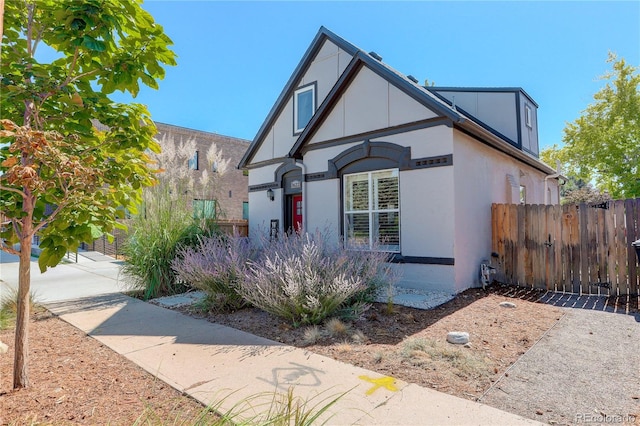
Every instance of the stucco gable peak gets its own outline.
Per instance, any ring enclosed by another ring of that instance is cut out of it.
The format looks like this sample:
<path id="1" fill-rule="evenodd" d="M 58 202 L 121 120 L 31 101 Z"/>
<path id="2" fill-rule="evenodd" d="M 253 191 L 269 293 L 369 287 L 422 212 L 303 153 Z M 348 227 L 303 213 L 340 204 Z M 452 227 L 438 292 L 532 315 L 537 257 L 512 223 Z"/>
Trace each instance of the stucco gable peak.
<path id="1" fill-rule="evenodd" d="M 427 108 L 435 112 L 439 115 L 447 118 L 454 122 L 461 122 L 466 119 L 454 110 L 446 103 L 410 78 L 384 63 L 378 55 L 373 53 L 368 53 L 363 50 L 358 50 L 330 92 L 324 100 L 296 141 L 289 153 L 289 157 L 298 158 L 304 146 L 322 125 L 334 107 L 339 98 L 343 95 L 363 67 L 366 67 Z"/>
<path id="2" fill-rule="evenodd" d="M 353 56 L 361 50 L 356 46 L 337 35 L 322 25 L 293 72 L 256 135 L 248 149 L 238 165 L 238 168 L 243 168 L 249 164 L 272 127 L 305 73 L 324 44 L 327 40 L 338 46 L 339 48 Z"/>

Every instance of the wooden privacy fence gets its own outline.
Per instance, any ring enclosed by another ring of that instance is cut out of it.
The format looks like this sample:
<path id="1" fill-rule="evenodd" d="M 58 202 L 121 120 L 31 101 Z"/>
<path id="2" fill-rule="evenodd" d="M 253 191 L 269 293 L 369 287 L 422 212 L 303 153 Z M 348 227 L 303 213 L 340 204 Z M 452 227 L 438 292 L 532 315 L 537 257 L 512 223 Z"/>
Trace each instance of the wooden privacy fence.
<path id="1" fill-rule="evenodd" d="M 640 238 L 640 198 L 634 199 L 610 201 L 599 204 L 537 205 L 492 204 L 492 240 L 493 262 L 497 268 L 496 280 L 509 284 L 571 293 L 605 295 L 637 295 L 640 288 L 640 268 L 632 243 Z"/>
<path id="2" fill-rule="evenodd" d="M 218 220 L 216 222 L 218 229 L 222 232 L 232 235 L 237 232 L 238 236 L 248 237 L 248 220 Z"/>

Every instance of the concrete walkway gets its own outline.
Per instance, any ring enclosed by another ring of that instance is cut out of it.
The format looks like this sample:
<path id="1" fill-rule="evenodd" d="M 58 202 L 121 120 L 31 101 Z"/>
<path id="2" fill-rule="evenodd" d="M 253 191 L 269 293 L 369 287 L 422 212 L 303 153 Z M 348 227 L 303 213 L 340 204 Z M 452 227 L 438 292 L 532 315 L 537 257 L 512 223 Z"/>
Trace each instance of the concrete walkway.
<path id="1" fill-rule="evenodd" d="M 265 394 L 267 405 L 275 392 L 283 394 L 292 388 L 294 395 L 314 406 L 322 407 L 339 395 L 344 394 L 322 417 L 330 425 L 500 425 L 541 424 L 495 408 L 404 382 L 303 350 L 291 347 L 227 327 L 194 318 L 119 294 L 118 263 L 101 261 L 61 265 L 43 275 L 34 274 L 33 281 L 45 306 L 60 317 L 177 389 L 190 395 L 205 405 L 221 403 L 220 410 L 225 411 L 234 407 L 243 411 L 243 415 L 252 416 L 247 406 L 237 407 L 238 403 L 258 394 Z M 6 263 L 1 265 L 2 290 L 17 282 L 17 268 L 14 276 Z"/>

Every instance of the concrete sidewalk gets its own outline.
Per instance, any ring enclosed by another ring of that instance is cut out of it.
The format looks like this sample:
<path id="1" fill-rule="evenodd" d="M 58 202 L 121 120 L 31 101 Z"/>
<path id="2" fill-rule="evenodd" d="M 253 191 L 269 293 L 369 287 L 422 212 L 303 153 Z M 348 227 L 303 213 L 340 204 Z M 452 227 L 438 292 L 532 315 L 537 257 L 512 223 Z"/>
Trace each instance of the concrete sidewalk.
<path id="1" fill-rule="evenodd" d="M 330 425 L 495 425 L 541 424 L 485 405 L 459 398 L 388 377 L 300 349 L 291 347 L 237 330 L 180 314 L 174 311 L 119 294 L 123 288 L 117 261 L 95 261 L 84 259 L 76 264 L 62 264 L 43 274 L 38 273 L 37 264 L 33 264 L 32 286 L 39 301 L 55 314 L 177 389 L 190 395 L 205 405 L 221 403 L 220 409 L 225 412 L 233 407 L 243 410 L 243 415 L 251 417 L 253 413 L 236 405 L 259 394 L 265 395 L 267 407 L 275 391 L 284 395 L 291 387 L 295 395 L 318 409 L 340 395 L 345 394 L 320 418 Z M 17 263 L 2 263 L 0 273 L 2 292 L 9 286 L 17 287 Z"/>
<path id="2" fill-rule="evenodd" d="M 62 263 L 53 268 L 49 268 L 45 273 L 41 273 L 36 259 L 32 257 L 31 268 L 31 291 L 36 301 L 42 303 L 73 299 L 98 295 L 120 293 L 126 289 L 125 281 L 120 274 L 121 262 L 105 257 L 108 260 L 93 261 L 79 253 L 77 263 Z M 16 289 L 18 285 L 18 259 L 2 252 L 3 260 L 0 264 L 0 295 L 7 291 L 9 287 Z"/>
<path id="3" fill-rule="evenodd" d="M 331 407 L 323 418 L 333 425 L 409 425 L 413 424 L 456 425 L 510 425 L 539 423 L 484 405 L 391 378 L 300 349 L 291 347 L 224 326 L 197 319 L 122 295 L 112 294 L 68 301 L 49 303 L 46 308 L 177 389 L 190 395 L 205 405 L 214 404 L 224 400 L 220 408 L 224 411 L 236 407 L 238 403 L 256 394 L 286 393 L 292 387 L 296 396 L 321 406 L 342 393 L 347 393 Z"/>

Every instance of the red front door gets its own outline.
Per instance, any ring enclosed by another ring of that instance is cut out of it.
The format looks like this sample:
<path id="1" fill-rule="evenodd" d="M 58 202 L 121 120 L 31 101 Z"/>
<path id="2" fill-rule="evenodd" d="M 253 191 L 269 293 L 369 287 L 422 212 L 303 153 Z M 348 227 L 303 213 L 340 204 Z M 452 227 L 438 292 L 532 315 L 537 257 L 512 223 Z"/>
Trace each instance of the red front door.
<path id="1" fill-rule="evenodd" d="M 302 212 L 302 196 L 303 195 L 299 194 L 292 197 L 292 220 L 294 228 L 296 232 L 300 232 L 302 227 L 302 219 L 303 221 Z"/>

